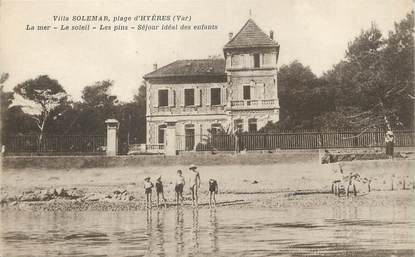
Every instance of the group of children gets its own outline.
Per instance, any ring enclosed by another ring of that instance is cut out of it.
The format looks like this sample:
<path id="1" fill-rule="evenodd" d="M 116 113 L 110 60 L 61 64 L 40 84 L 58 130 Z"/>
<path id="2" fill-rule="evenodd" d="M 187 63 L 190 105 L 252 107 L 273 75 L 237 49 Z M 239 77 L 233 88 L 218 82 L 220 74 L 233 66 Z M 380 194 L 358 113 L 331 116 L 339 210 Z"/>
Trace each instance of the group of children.
<path id="1" fill-rule="evenodd" d="M 190 190 L 192 197 L 192 206 L 198 206 L 198 196 L 199 190 L 201 183 L 200 175 L 195 165 L 190 165 L 189 169 L 192 173 L 190 181 Z M 182 170 L 177 170 L 177 174 L 175 182 L 175 193 L 176 205 L 183 204 L 183 192 L 185 184 L 185 178 L 183 177 Z M 151 209 L 152 201 L 152 189 L 154 185 L 150 180 L 150 177 L 146 177 L 144 181 L 144 186 L 146 197 L 146 207 Z M 163 184 L 160 175 L 157 179 L 155 184 L 157 199 L 157 206 L 160 206 L 160 195 L 164 205 L 166 208 L 166 199 L 164 195 Z M 209 193 L 210 199 L 209 204 L 212 205 L 212 203 L 216 206 L 216 197 L 215 197 L 218 192 L 218 185 L 217 181 L 213 179 L 209 179 Z"/>

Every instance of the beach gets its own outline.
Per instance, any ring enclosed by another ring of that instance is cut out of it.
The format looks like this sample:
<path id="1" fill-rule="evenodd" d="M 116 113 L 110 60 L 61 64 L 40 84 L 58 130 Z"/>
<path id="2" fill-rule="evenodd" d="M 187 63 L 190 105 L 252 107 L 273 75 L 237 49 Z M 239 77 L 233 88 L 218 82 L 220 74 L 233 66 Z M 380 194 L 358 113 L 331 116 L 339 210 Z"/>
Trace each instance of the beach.
<path id="1" fill-rule="evenodd" d="M 198 208 L 192 206 L 189 186 L 190 172 L 187 165 L 165 166 L 129 166 L 114 168 L 70 169 L 35 169 L 31 168 L 3 170 L 1 174 L 1 227 L 0 254 L 6 256 L 201 256 L 324 256 L 375 256 L 379 257 L 402 256 L 413 256 L 415 222 L 413 218 L 415 198 L 413 179 L 414 175 L 414 162 L 410 160 L 342 161 L 342 169 L 345 175 L 358 173 L 362 181 L 370 181 L 371 191 L 368 190 L 368 183 L 356 183 L 357 194 L 336 196 L 330 192 L 334 173 L 339 167 L 338 163 L 322 165 L 315 161 L 289 162 L 264 165 L 200 165 L 198 169 L 201 177 L 200 199 Z M 166 206 L 156 206 L 154 189 L 152 208 L 146 209 L 143 182 L 148 175 L 153 182 L 161 175 L 167 200 Z M 187 184 L 184 189 L 184 206 L 176 206 L 174 196 L 174 184 L 177 168 L 182 170 Z M 209 206 L 208 183 L 209 178 L 217 179 L 219 187 L 216 206 Z"/>
<path id="2" fill-rule="evenodd" d="M 255 208 L 259 206 L 267 208 L 277 208 L 294 204 L 299 206 L 341 204 L 365 205 L 370 204 L 389 205 L 396 201 L 400 204 L 411 206 L 414 200 L 414 160 L 378 160 L 374 161 L 365 161 L 345 162 L 341 164 L 344 174 L 357 173 L 371 183 L 369 192 L 368 183 L 356 183 L 357 196 L 338 197 L 331 194 L 331 186 L 333 179 L 333 175 L 339 168 L 338 164 L 330 164 L 322 165 L 313 161 L 308 161 L 296 163 L 284 163 L 267 165 L 219 166 L 198 166 L 201 178 L 200 199 L 199 204 L 201 208 L 208 205 L 209 201 L 208 190 L 208 180 L 212 178 L 218 181 L 219 191 L 217 198 L 218 206 L 235 206 L 242 208 Z M 174 183 L 177 169 L 182 169 L 187 184 L 184 188 L 184 207 L 191 206 L 190 190 L 188 186 L 191 173 L 187 166 L 149 166 L 145 167 L 96 168 L 88 169 L 35 169 L 3 170 L 1 184 L 2 208 L 54 211 L 59 210 L 73 211 L 98 210 L 141 210 L 145 208 L 145 196 L 143 186 L 144 177 L 150 176 L 153 184 L 157 177 L 161 176 L 163 181 L 167 207 L 175 206 Z M 156 207 L 156 194 L 153 188 L 153 207 Z"/>

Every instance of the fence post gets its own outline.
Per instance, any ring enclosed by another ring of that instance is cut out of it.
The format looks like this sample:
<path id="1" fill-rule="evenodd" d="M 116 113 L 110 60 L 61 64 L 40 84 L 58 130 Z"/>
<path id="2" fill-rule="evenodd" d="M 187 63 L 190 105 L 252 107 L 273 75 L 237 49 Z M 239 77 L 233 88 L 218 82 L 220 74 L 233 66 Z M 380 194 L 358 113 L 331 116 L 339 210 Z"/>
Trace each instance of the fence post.
<path id="1" fill-rule="evenodd" d="M 167 122 L 167 126 L 165 130 L 165 155 L 176 155 L 177 151 L 176 140 L 176 122 Z"/>
<path id="2" fill-rule="evenodd" d="M 118 136 L 119 122 L 115 119 L 109 119 L 105 121 L 105 122 L 107 126 L 107 140 L 106 155 L 111 156 L 116 156 L 118 152 Z"/>

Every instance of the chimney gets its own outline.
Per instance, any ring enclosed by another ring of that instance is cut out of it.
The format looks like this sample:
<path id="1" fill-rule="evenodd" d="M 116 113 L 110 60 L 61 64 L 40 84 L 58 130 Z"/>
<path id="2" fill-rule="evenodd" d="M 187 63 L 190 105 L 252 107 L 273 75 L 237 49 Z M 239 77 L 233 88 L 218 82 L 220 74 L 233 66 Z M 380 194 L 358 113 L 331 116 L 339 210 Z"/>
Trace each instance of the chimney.
<path id="1" fill-rule="evenodd" d="M 270 39 L 273 40 L 274 38 L 274 33 L 271 29 L 270 34 Z"/>
<path id="2" fill-rule="evenodd" d="M 228 37 L 229 37 L 229 41 L 232 40 L 233 36 L 233 32 L 229 32 Z"/>
<path id="3" fill-rule="evenodd" d="M 153 70 L 157 70 L 157 63 L 154 63 L 153 66 Z"/>

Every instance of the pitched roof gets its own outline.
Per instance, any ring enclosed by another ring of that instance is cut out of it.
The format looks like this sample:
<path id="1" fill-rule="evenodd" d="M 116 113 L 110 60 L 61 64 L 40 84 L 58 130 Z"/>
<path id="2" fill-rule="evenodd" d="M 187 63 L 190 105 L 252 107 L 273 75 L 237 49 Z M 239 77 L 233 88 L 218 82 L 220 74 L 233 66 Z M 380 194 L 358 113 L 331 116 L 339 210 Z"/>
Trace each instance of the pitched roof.
<path id="1" fill-rule="evenodd" d="M 225 59 L 200 59 L 198 60 L 178 60 L 174 62 L 160 68 L 144 76 L 145 79 L 154 78 L 176 77 L 189 76 L 222 76 L 226 75 L 225 70 Z"/>
<path id="2" fill-rule="evenodd" d="M 250 18 L 241 29 L 224 47 L 224 49 L 240 48 L 251 47 L 275 47 L 279 46 L 278 43 L 273 40 L 257 26 L 255 22 Z"/>

